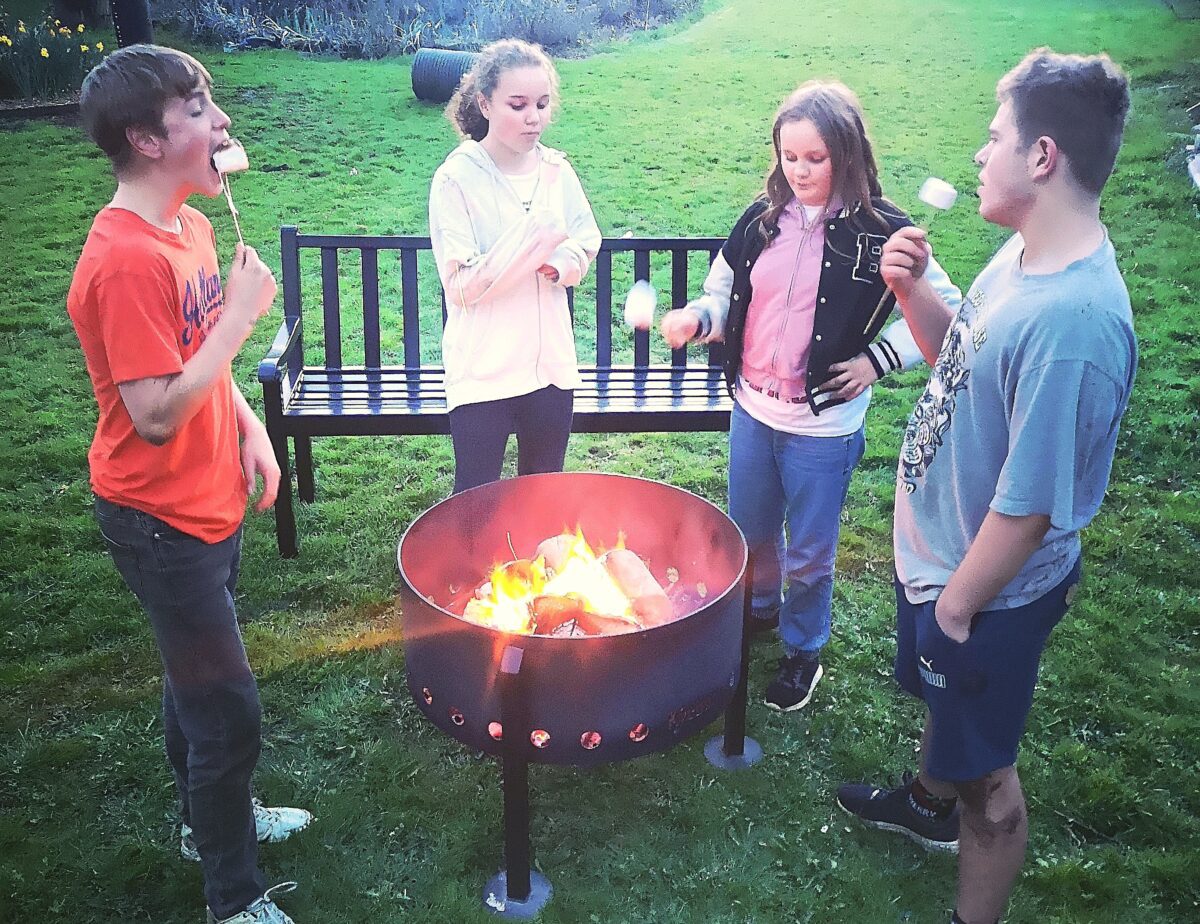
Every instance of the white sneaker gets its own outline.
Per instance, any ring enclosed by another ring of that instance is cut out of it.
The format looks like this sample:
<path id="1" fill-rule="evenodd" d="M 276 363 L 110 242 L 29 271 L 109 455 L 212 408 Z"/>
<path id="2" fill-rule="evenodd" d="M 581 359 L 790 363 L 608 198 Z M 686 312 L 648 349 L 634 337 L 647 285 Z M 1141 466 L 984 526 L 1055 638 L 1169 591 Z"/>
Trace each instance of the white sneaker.
<path id="1" fill-rule="evenodd" d="M 282 807 L 266 807 L 256 798 L 252 800 L 258 842 L 276 843 L 285 840 L 293 834 L 306 828 L 313 821 L 314 816 L 306 810 L 298 808 Z M 200 862 L 200 856 L 194 842 L 191 826 L 184 824 L 181 828 L 181 841 L 180 852 L 184 859 L 195 862 Z"/>
<path id="2" fill-rule="evenodd" d="M 278 891 L 289 892 L 296 888 L 297 882 L 285 882 L 269 888 L 263 896 L 253 902 L 244 910 L 234 915 L 218 921 L 209 908 L 207 910 L 207 924 L 295 924 L 295 922 L 276 905 L 271 898 L 271 894 Z"/>

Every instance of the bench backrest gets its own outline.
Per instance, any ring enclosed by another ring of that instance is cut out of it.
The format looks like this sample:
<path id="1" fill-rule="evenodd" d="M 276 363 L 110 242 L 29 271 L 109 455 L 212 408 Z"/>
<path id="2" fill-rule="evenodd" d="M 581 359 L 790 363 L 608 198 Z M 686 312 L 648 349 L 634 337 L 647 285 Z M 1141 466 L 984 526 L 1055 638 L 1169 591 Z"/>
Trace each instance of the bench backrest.
<path id="1" fill-rule="evenodd" d="M 422 365 L 422 310 L 426 316 L 425 346 L 435 339 L 446 319 L 445 297 L 432 262 L 430 237 L 355 235 L 304 235 L 294 225 L 281 228 L 282 275 L 285 316 L 303 322 L 302 251 L 319 251 L 320 311 L 323 365 L 331 369 L 360 364 L 369 368 L 400 365 L 412 369 Z M 661 338 L 646 331 L 629 332 L 623 323 L 624 294 L 635 279 L 658 281 L 660 309 L 681 307 L 700 290 L 703 274 L 721 249 L 723 238 L 625 238 L 605 239 L 580 293 L 568 289 L 568 299 L 576 329 L 577 349 L 584 330 L 588 341 L 593 338 L 595 367 L 614 367 L 614 354 L 620 363 L 642 367 L 667 362 Z M 361 334 L 354 311 L 352 333 L 344 327 L 342 267 L 351 264 L 359 267 L 361 303 Z M 381 298 L 386 312 L 392 313 L 398 299 L 403 351 L 386 349 L 381 333 Z M 385 269 L 384 292 L 381 296 L 380 253 L 397 251 L 400 286 Z M 700 351 L 699 361 L 711 366 L 721 365 L 723 345 L 713 344 Z M 576 303 L 583 290 L 593 294 L 594 312 L 585 320 L 576 315 Z M 685 368 L 689 360 L 687 348 L 670 351 L 669 365 Z M 427 306 L 440 302 L 440 324 L 432 327 Z M 361 348 L 362 362 L 343 362 L 352 342 L 355 360 Z M 579 348 L 580 363 L 586 364 L 589 351 Z M 418 262 L 425 262 L 425 272 L 419 279 Z M 614 319 L 614 289 L 618 295 Z M 661 283 L 669 273 L 669 287 Z M 303 360 L 313 365 L 314 355 Z"/>

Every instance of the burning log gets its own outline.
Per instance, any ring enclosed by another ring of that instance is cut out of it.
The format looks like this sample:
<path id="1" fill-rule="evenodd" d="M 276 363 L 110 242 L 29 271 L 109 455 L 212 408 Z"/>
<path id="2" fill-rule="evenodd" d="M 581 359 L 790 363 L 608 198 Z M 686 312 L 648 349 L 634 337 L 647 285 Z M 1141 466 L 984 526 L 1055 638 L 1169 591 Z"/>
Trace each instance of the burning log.
<path id="1" fill-rule="evenodd" d="M 670 622 L 677 618 L 670 600 L 661 586 L 639 556 L 628 549 L 613 549 L 604 555 L 601 561 L 631 603 L 631 609 L 638 622 L 645 627 L 651 627 Z"/>
<path id="2" fill-rule="evenodd" d="M 533 559 L 518 558 L 497 566 L 464 607 L 463 614 L 467 619 L 509 632 L 564 637 L 621 634 L 674 621 L 678 615 L 666 593 L 639 556 L 621 546 L 597 557 L 579 530 L 574 535 L 563 533 L 540 542 Z"/>

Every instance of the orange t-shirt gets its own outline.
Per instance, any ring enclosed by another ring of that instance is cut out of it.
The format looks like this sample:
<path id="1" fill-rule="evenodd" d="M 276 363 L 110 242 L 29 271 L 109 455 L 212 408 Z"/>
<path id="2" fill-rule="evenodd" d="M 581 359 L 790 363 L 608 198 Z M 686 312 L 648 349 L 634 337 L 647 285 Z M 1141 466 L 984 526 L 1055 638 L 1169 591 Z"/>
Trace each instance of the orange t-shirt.
<path id="1" fill-rule="evenodd" d="M 204 215 L 185 204 L 180 211 L 181 233 L 175 234 L 156 228 L 131 211 L 105 207 L 95 219 L 75 271 L 66 304 L 80 341 L 99 408 L 99 419 L 89 454 L 92 491 L 106 500 L 146 512 L 209 544 L 223 540 L 235 531 L 243 519 L 247 495 L 242 469 L 231 376 L 221 376 L 200 409 L 163 446 L 155 446 L 138 436 L 117 387 L 121 383 L 180 373 L 220 316 L 223 300 L 213 228 Z"/>

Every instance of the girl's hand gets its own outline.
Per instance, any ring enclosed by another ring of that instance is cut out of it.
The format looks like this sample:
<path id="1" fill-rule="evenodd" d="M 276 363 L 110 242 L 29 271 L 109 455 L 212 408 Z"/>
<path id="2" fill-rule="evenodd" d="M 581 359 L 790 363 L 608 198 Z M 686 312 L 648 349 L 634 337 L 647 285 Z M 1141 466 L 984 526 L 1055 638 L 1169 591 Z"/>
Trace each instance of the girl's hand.
<path id="1" fill-rule="evenodd" d="M 559 271 L 549 264 L 544 264 L 538 268 L 537 272 L 547 278 L 552 283 L 557 283 L 560 277 L 559 276 Z"/>
<path id="2" fill-rule="evenodd" d="M 685 308 L 671 310 L 664 315 L 660 323 L 660 330 L 664 338 L 672 349 L 677 349 L 686 345 L 696 336 L 700 327 L 700 320 L 695 311 Z"/>
<path id="3" fill-rule="evenodd" d="M 844 362 L 831 364 L 829 368 L 830 376 L 820 387 L 820 392 L 826 394 L 832 393 L 838 398 L 848 401 L 858 397 L 864 390 L 878 379 L 875 367 L 864 352 Z"/>

